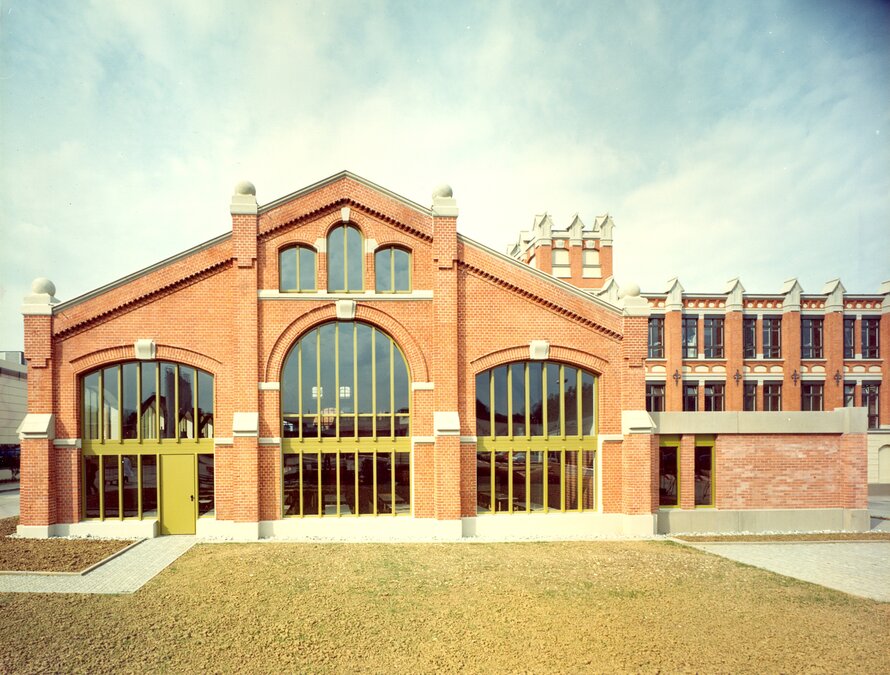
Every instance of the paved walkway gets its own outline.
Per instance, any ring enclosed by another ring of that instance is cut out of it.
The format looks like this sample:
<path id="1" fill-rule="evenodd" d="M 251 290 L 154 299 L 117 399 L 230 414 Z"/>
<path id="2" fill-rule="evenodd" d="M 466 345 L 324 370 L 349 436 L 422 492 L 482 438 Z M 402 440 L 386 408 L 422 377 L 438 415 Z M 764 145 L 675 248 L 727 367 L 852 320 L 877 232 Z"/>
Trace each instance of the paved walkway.
<path id="1" fill-rule="evenodd" d="M 193 536 L 166 536 L 146 540 L 119 556 L 83 576 L 71 575 L 0 575 L 0 592 L 61 593 L 83 593 L 108 594 L 133 593 L 190 549 L 198 540 Z"/>
<path id="2" fill-rule="evenodd" d="M 890 602 L 890 542 L 821 543 L 725 544 L 699 544 L 695 547 L 710 553 L 787 576 L 817 584 L 853 595 L 882 601 Z"/>

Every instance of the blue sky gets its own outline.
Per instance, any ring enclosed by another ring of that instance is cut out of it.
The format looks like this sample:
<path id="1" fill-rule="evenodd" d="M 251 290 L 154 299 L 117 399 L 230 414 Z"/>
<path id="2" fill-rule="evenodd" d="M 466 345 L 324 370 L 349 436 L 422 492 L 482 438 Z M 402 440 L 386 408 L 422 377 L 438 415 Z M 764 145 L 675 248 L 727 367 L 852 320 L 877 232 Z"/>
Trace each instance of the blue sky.
<path id="1" fill-rule="evenodd" d="M 840 276 L 849 292 L 873 293 L 890 274 L 890 9 L 879 2 L 422 2 L 230 2 L 220 1 L 35 2 L 0 0 L 0 349 L 22 349 L 21 301 L 35 276 L 50 276 L 64 301 L 230 229 L 228 206 L 233 184 L 244 177 L 255 183 L 262 204 L 346 168 L 419 203 L 428 204 L 434 185 L 450 182 L 461 210 L 459 231 L 501 251 L 544 210 L 564 227 L 576 211 L 588 223 L 605 211 L 614 217 L 616 278 L 656 292 L 675 274 L 688 291 L 716 291 L 738 275 L 749 292 L 778 292 L 784 279 L 797 275 L 806 292 L 819 292 L 825 281 Z"/>

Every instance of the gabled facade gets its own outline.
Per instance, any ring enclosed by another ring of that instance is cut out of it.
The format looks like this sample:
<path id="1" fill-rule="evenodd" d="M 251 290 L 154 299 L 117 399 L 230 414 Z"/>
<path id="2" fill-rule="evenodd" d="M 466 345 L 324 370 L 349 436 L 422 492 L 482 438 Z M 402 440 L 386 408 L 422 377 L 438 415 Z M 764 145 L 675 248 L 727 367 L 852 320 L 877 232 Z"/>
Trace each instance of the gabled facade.
<path id="1" fill-rule="evenodd" d="M 436 190 L 427 209 L 346 171 L 261 207 L 249 182 L 237 185 L 231 202 L 232 232 L 86 295 L 60 304 L 51 281 L 36 279 L 23 307 L 29 378 L 29 413 L 22 427 L 21 533 L 30 535 L 81 534 L 143 536 L 196 532 L 207 537 L 396 539 L 529 536 L 572 537 L 688 530 L 815 529 L 867 529 L 865 413 L 861 409 L 785 414 L 758 413 L 719 423 L 661 421 L 646 411 L 650 317 L 660 309 L 634 287 L 617 290 L 611 277 L 611 219 L 598 219 L 591 238 L 575 219 L 580 266 L 570 262 L 567 282 L 457 234 L 458 205 L 447 185 Z M 587 248 L 598 253 L 598 277 L 584 267 Z M 589 281 L 599 295 L 577 287 Z"/>

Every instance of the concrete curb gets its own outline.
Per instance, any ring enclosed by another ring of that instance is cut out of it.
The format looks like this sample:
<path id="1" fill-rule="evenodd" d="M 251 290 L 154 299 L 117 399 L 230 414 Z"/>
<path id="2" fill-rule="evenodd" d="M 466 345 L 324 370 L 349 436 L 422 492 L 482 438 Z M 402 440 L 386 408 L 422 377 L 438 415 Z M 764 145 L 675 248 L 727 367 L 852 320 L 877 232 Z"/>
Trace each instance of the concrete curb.
<path id="1" fill-rule="evenodd" d="M 50 577 L 72 577 L 83 576 L 98 568 L 130 550 L 145 541 L 145 539 L 139 539 L 101 560 L 80 571 L 75 572 L 53 571 L 15 570 L 0 570 L 0 575 L 34 575 Z"/>

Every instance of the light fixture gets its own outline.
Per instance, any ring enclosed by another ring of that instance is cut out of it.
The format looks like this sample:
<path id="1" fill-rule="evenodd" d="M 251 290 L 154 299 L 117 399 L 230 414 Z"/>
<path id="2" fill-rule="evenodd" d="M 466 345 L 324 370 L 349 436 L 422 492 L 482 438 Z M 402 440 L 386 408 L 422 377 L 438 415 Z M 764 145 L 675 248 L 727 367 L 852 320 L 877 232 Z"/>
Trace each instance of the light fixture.
<path id="1" fill-rule="evenodd" d="M 833 378 L 838 386 L 839 386 L 841 381 L 842 381 L 843 377 L 837 369 L 836 372 Z"/>
<path id="2" fill-rule="evenodd" d="M 678 384 L 681 378 L 681 376 L 678 370 L 676 369 L 675 368 L 675 372 L 672 376 L 676 385 Z"/>
<path id="3" fill-rule="evenodd" d="M 795 386 L 796 386 L 799 379 L 800 379 L 800 375 L 798 373 L 796 369 L 792 372 L 791 378 Z"/>
<path id="4" fill-rule="evenodd" d="M 737 369 L 734 375 L 733 374 L 733 378 L 737 386 L 743 378 L 738 369 Z"/>

